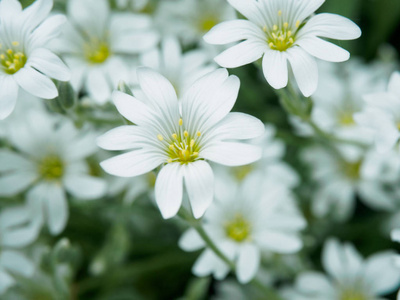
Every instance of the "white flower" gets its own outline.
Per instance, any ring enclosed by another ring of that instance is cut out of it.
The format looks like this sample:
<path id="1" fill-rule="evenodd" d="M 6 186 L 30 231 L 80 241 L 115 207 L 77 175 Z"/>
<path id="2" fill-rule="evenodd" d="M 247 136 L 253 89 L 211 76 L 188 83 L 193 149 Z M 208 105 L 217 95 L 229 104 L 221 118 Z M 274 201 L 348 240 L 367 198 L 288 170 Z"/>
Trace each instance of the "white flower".
<path id="1" fill-rule="evenodd" d="M 365 105 L 362 97 L 364 94 L 379 91 L 386 83 L 387 78 L 390 74 L 382 62 L 377 61 L 374 65 L 369 65 L 363 64 L 359 59 L 352 59 L 346 63 L 336 64 L 331 64 L 324 62 L 319 63 L 321 78 L 317 91 L 313 95 L 313 107 L 311 117 L 315 124 L 324 131 L 333 135 L 339 138 L 356 141 L 363 143 L 367 146 L 371 145 L 373 141 L 370 131 L 355 122 L 353 115 L 361 111 Z M 299 126 L 298 121 L 294 121 L 295 126 L 300 130 L 300 134 L 305 135 L 309 135 L 312 131 L 311 127 L 305 130 L 304 126 L 308 125 L 303 123 Z"/>
<path id="2" fill-rule="evenodd" d="M 35 211 L 35 218 L 42 221 L 46 219 L 50 232 L 55 235 L 60 233 L 65 227 L 68 217 L 68 209 L 65 190 L 75 197 L 81 199 L 94 199 L 103 195 L 106 189 L 105 182 L 101 179 L 88 175 L 89 169 L 85 159 L 96 151 L 94 132 L 78 132 L 70 121 L 66 119 L 56 119 L 42 112 L 32 111 L 24 116 L 24 120 L 13 124 L 10 134 L 10 141 L 19 152 L 4 149 L 0 150 L 0 196 L 14 196 L 28 189 L 27 198 L 28 203 Z"/>
<path id="3" fill-rule="evenodd" d="M 71 84 L 78 91 L 83 87 L 94 100 L 101 104 L 110 99 L 111 91 L 116 88 L 119 81 L 129 79 L 129 64 L 124 58 L 129 55 L 142 53 L 154 47 L 158 40 L 158 34 L 151 28 L 152 22 L 149 16 L 130 13 L 111 13 L 107 0 L 70 0 L 67 7 L 69 21 L 64 28 L 64 36 L 53 45 L 62 55 L 72 72 Z"/>
<path id="4" fill-rule="evenodd" d="M 394 253 L 388 251 L 376 253 L 364 260 L 352 244 L 340 244 L 336 239 L 330 239 L 325 244 L 322 255 L 322 263 L 327 275 L 317 272 L 306 272 L 302 274 L 297 278 L 295 288 L 287 299 L 294 300 L 334 300 L 343 299 L 372 300 L 378 300 L 382 299 L 380 296 L 394 291 L 398 286 L 400 282 L 400 271 L 393 265 Z"/>
<path id="5" fill-rule="evenodd" d="M 226 179 L 215 187 L 221 190 L 217 194 L 215 203 L 207 212 L 204 217 L 204 228 L 214 243 L 229 259 L 235 263 L 238 280 L 242 283 L 247 283 L 255 276 L 259 268 L 261 253 L 267 251 L 285 254 L 297 252 L 302 248 L 302 242 L 298 232 L 307 225 L 295 206 L 294 200 L 286 187 L 278 184 L 274 181 L 267 181 L 255 173 L 246 178 L 241 185 Z M 222 279 L 228 274 L 230 267 L 224 262 L 210 249 L 206 249 L 197 260 L 192 269 L 193 273 L 198 276 L 206 276 L 212 274 L 218 279 Z M 180 247 L 186 251 L 197 251 L 207 245 L 192 227 L 184 233 L 179 242 Z"/>
<path id="6" fill-rule="evenodd" d="M 235 18 L 235 11 L 227 4 L 225 0 L 205 0 L 201 1 L 195 0 L 161 0 L 155 15 L 155 19 L 160 31 L 167 35 L 170 34 L 181 38 L 184 44 L 190 44 L 202 42 L 202 38 L 205 33 L 209 31 L 212 27 L 221 22 Z"/>
<path id="7" fill-rule="evenodd" d="M 288 82 L 288 60 L 301 92 L 307 97 L 313 94 L 317 88 L 318 78 L 317 63 L 313 57 L 332 62 L 339 62 L 346 61 L 350 56 L 347 51 L 321 38 L 341 40 L 349 40 L 357 38 L 362 34 L 359 27 L 346 18 L 333 14 L 312 14 L 325 2 L 322 0 L 227 0 L 232 6 L 249 20 L 242 20 L 227 21 L 216 26 L 204 36 L 205 41 L 212 44 L 226 44 L 239 41 L 241 42 L 220 54 L 214 60 L 223 67 L 234 68 L 251 63 L 263 57 L 262 63 L 264 75 L 269 84 L 276 89 L 280 89 L 286 86 Z"/>
<path id="8" fill-rule="evenodd" d="M 150 0 L 116 0 L 116 4 L 118 8 L 122 9 L 131 8 L 133 9 L 133 11 L 139 12 L 143 10 L 148 5 L 149 1 Z"/>
<path id="9" fill-rule="evenodd" d="M 64 64 L 54 53 L 47 49 L 48 43 L 58 35 L 60 26 L 65 21 L 65 17 L 61 15 L 48 16 L 53 4 L 53 0 L 38 0 L 28 7 L 23 10 L 19 1 L 15 0 L 2 0 L 0 3 L 0 120 L 9 116 L 14 109 L 17 100 L 19 88 L 21 88 L 33 95 L 41 98 L 50 99 L 55 98 L 58 94 L 57 89 L 51 78 L 63 81 L 69 80 L 70 76 L 70 72 Z"/>
<path id="10" fill-rule="evenodd" d="M 183 54 L 178 40 L 173 37 L 168 37 L 163 39 L 160 50 L 155 49 L 144 54 L 141 58 L 141 65 L 152 68 L 164 76 L 172 83 L 179 98 L 180 98 L 184 95 L 186 90 L 198 79 L 208 73 L 216 69 L 218 67 L 211 60 L 208 54 L 205 50 L 199 49 L 189 51 Z"/>
<path id="11" fill-rule="evenodd" d="M 28 245 L 35 240 L 40 230 L 39 224 L 30 222 L 30 211 L 28 207 L 22 206 L 15 206 L 2 210 L 0 214 L 0 295 L 2 295 L 7 289 L 15 284 L 16 280 L 13 278 L 13 274 L 25 277 L 31 277 L 34 272 L 34 267 L 33 263 L 17 249 Z"/>
<path id="12" fill-rule="evenodd" d="M 395 201 L 389 190 L 386 189 L 386 185 L 395 186 L 398 179 L 400 160 L 396 159 L 395 155 L 381 155 L 373 151 L 365 153 L 359 149 L 357 157 L 352 152 L 351 157 L 342 156 L 337 150 L 331 150 L 320 147 L 308 148 L 302 155 L 304 160 L 312 166 L 312 176 L 318 186 L 317 191 L 313 197 L 312 209 L 314 214 L 319 217 L 324 217 L 331 216 L 340 220 L 348 219 L 353 213 L 356 201 L 356 195 L 358 194 L 363 202 L 374 209 L 392 210 L 395 206 Z"/>
<path id="13" fill-rule="evenodd" d="M 264 129 L 262 123 L 258 119 L 242 113 L 229 113 L 236 100 L 240 83 L 237 77 L 228 75 L 226 69 L 220 69 L 206 75 L 194 83 L 179 103 L 173 86 L 164 77 L 148 68 L 139 68 L 137 72 L 141 90 L 145 93 L 147 102 L 143 103 L 135 98 L 117 91 L 112 96 L 118 111 L 136 126 L 121 126 L 110 131 L 98 139 L 98 145 L 107 150 L 134 150 L 102 162 L 101 165 L 106 172 L 120 177 L 131 177 L 142 175 L 162 165 L 155 184 L 155 198 L 164 218 L 174 217 L 181 206 L 184 180 L 195 218 L 201 217 L 213 199 L 213 173 L 207 159 L 224 165 L 235 166 L 252 163 L 261 157 L 261 148 L 230 140 L 250 139 L 261 135 Z"/>
<path id="14" fill-rule="evenodd" d="M 355 115 L 355 120 L 361 125 L 371 129 L 374 133 L 377 149 L 382 152 L 388 151 L 395 148 L 395 146 L 398 142 L 400 137 L 400 72 L 395 72 L 390 79 L 389 84 L 388 91 L 383 93 L 378 93 L 367 95 L 364 98 L 366 105 L 365 109 L 362 112 Z"/>

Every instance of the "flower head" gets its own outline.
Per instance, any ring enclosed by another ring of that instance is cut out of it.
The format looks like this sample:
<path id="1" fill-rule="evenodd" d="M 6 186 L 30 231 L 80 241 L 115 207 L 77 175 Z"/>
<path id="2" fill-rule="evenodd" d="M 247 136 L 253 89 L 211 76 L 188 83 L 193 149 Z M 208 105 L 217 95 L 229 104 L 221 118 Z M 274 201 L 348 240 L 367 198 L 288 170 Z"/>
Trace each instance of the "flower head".
<path id="1" fill-rule="evenodd" d="M 94 134 L 89 131 L 79 133 L 69 120 L 55 118 L 42 111 L 32 111 L 24 116 L 24 121 L 13 122 L 9 130 L 10 141 L 19 151 L 15 152 L 4 149 L 0 152 L 0 196 L 14 196 L 27 190 L 27 200 L 30 207 L 35 211 L 33 223 L 42 225 L 46 219 L 51 234 L 59 234 L 64 228 L 68 219 L 68 208 L 66 200 L 66 191 L 76 198 L 83 199 L 94 199 L 103 195 L 106 187 L 104 180 L 89 175 L 89 168 L 84 159 L 95 151 Z"/>
<path id="2" fill-rule="evenodd" d="M 324 3 L 324 0 L 227 0 L 232 6 L 249 20 L 241 20 L 227 21 L 217 25 L 203 37 L 207 42 L 213 44 L 226 44 L 241 41 L 238 45 L 234 46 L 220 54 L 215 59 L 217 63 L 224 67 L 235 68 L 255 61 L 263 57 L 262 65 L 265 77 L 272 87 L 279 89 L 285 87 L 288 82 L 288 60 L 300 89 L 305 96 L 309 96 L 314 93 L 317 87 L 318 77 L 317 63 L 313 57 L 333 62 L 340 62 L 349 59 L 349 53 L 345 50 L 320 38 L 346 40 L 358 38 L 361 34 L 359 27 L 346 18 L 332 14 L 311 15 Z"/>
<path id="3" fill-rule="evenodd" d="M 364 98 L 366 105 L 365 109 L 361 112 L 355 115 L 355 119 L 357 123 L 373 131 L 377 148 L 381 152 L 387 152 L 394 149 L 398 144 L 400 137 L 400 72 L 394 72 L 389 82 L 388 91 L 383 93 L 377 93 L 366 95 Z"/>
<path id="4" fill-rule="evenodd" d="M 54 45 L 70 67 L 73 75 L 71 81 L 72 86 L 78 91 L 82 88 L 99 104 L 103 104 L 110 99 L 112 89 L 116 87 L 120 80 L 128 81 L 129 77 L 129 67 L 125 59 L 129 55 L 139 54 L 154 47 L 158 41 L 158 34 L 151 27 L 151 18 L 144 15 L 111 11 L 107 0 L 70 0 L 67 7 L 68 21 L 61 37 Z"/>
<path id="5" fill-rule="evenodd" d="M 139 68 L 138 75 L 140 86 L 146 97 L 145 103 L 120 92 L 114 92 L 113 99 L 118 110 L 123 116 L 136 125 L 121 126 L 110 131 L 98 139 L 98 146 L 108 150 L 134 150 L 102 162 L 101 166 L 110 174 L 125 177 L 140 176 L 162 165 L 155 184 L 155 194 L 157 203 L 164 218 L 174 217 L 181 205 L 184 179 L 195 218 L 201 217 L 213 199 L 213 172 L 207 160 L 230 166 L 246 165 L 261 158 L 261 149 L 254 146 L 231 141 L 230 140 L 250 139 L 261 135 L 264 130 L 262 123 L 257 119 L 242 113 L 229 113 L 235 103 L 239 87 L 239 79 L 234 76 L 228 76 L 226 69 L 220 69 L 206 75 L 197 81 L 188 90 L 179 103 L 173 86 L 164 77 L 148 68 Z"/>
<path id="6" fill-rule="evenodd" d="M 260 173 L 256 172 L 249 175 L 236 189 L 237 183 L 221 176 L 216 186 L 216 203 L 206 213 L 204 217 L 204 228 L 214 243 L 229 259 L 234 261 L 236 265 L 236 272 L 238 279 L 241 283 L 248 283 L 256 274 L 259 267 L 261 254 L 267 252 L 286 254 L 298 252 L 302 246 L 302 242 L 299 236 L 299 231 L 305 227 L 305 221 L 298 211 L 295 205 L 289 190 L 284 185 L 280 185 L 275 181 L 260 177 Z M 212 274 L 218 279 L 223 279 L 229 271 L 229 267 L 213 253 L 211 249 L 206 249 L 193 266 L 193 273 L 198 276 L 205 276 Z M 187 251 L 195 251 L 205 247 L 205 243 L 193 228 L 184 233 L 179 242 L 180 247 Z"/>
<path id="7" fill-rule="evenodd" d="M 40 98 L 51 99 L 58 95 L 57 89 L 51 78 L 63 81 L 69 80 L 70 76 L 70 72 L 64 64 L 54 53 L 47 49 L 49 41 L 58 35 L 60 27 L 65 21 L 65 17 L 61 15 L 55 15 L 48 17 L 53 4 L 53 0 L 37 0 L 27 8 L 23 9 L 19 1 L 15 0 L 2 0 L 0 3 L 0 119 L 6 118 L 14 109 L 17 100 L 19 88 L 23 89 L 29 93 Z"/>

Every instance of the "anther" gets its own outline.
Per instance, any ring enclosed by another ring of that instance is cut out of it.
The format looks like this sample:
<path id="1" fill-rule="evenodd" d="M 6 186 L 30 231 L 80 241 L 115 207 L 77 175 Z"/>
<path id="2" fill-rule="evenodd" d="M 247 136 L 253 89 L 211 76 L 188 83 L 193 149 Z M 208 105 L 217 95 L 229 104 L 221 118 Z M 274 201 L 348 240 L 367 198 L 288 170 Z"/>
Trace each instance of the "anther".
<path id="1" fill-rule="evenodd" d="M 169 147 L 170 150 L 174 150 L 174 145 L 172 144 L 170 144 Z"/>
<path id="2" fill-rule="evenodd" d="M 5 56 L 6 55 L 2 54 L 0 55 L 0 59 L 5 60 Z"/>
<path id="3" fill-rule="evenodd" d="M 267 32 L 267 26 L 264 26 L 263 29 L 264 32 Z"/>
<path id="4" fill-rule="evenodd" d="M 297 20 L 295 26 L 298 28 L 300 25 L 300 20 Z"/>
<path id="5" fill-rule="evenodd" d="M 278 12 L 278 16 L 281 16 L 282 15 L 282 11 L 280 9 Z"/>
<path id="6" fill-rule="evenodd" d="M 176 140 L 177 140 L 177 134 L 175 133 L 171 135 L 173 136 L 172 137 Z"/>
<path id="7" fill-rule="evenodd" d="M 168 163 L 172 163 L 172 159 L 170 158 L 168 158 L 167 161 Z"/>
<path id="8" fill-rule="evenodd" d="M 201 132 L 199 131 L 197 131 L 197 136 L 200 137 L 201 136 Z"/>
<path id="9" fill-rule="evenodd" d="M 289 27 L 288 21 L 287 23 L 286 21 L 283 25 L 285 29 Z"/>
<path id="10" fill-rule="evenodd" d="M 158 140 L 163 141 L 164 139 L 162 135 L 160 134 L 158 135 L 157 136 Z"/>
<path id="11" fill-rule="evenodd" d="M 187 137 L 188 137 L 189 133 L 186 131 L 184 131 L 184 136 Z"/>
<path id="12" fill-rule="evenodd" d="M 17 41 L 13 41 L 12 44 L 14 46 L 19 46 L 19 42 Z"/>
<path id="13" fill-rule="evenodd" d="M 182 126 L 183 125 L 183 121 L 181 117 L 179 120 L 179 125 Z"/>
<path id="14" fill-rule="evenodd" d="M 11 55 L 13 52 L 13 50 L 12 49 L 8 49 L 7 52 L 7 53 Z"/>
<path id="15" fill-rule="evenodd" d="M 276 31 L 278 30 L 278 26 L 276 25 L 277 24 L 273 25 L 273 30 Z"/>
<path id="16" fill-rule="evenodd" d="M 193 138 L 190 142 L 190 147 L 193 147 L 195 143 L 195 141 Z"/>

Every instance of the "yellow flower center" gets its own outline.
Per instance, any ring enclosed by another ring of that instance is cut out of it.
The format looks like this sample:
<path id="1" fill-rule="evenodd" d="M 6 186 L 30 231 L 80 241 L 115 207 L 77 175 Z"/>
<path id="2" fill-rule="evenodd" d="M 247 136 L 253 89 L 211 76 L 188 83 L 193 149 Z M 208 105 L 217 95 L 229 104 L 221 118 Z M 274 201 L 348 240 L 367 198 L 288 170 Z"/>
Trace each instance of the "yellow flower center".
<path id="1" fill-rule="evenodd" d="M 355 180 L 360 178 L 360 172 L 362 164 L 362 160 L 358 160 L 360 161 L 349 163 L 350 162 L 345 162 L 344 165 L 344 171 L 348 178 Z"/>
<path id="2" fill-rule="evenodd" d="M 48 156 L 41 161 L 39 165 L 39 171 L 42 177 L 47 180 L 56 180 L 61 178 L 64 172 L 64 164 L 62 160 L 59 157 L 55 156 Z"/>
<path id="3" fill-rule="evenodd" d="M 216 17 L 212 16 L 208 16 L 204 18 L 203 18 L 200 23 L 200 28 L 202 32 L 207 32 L 213 28 L 214 26 L 218 24 L 218 21 Z"/>
<path id="4" fill-rule="evenodd" d="M 166 146 L 166 151 L 169 157 L 167 160 L 168 163 L 179 162 L 182 164 L 186 164 L 195 161 L 198 157 L 200 148 L 199 145 L 199 141 L 201 137 L 201 132 L 191 133 L 184 129 L 183 124 L 183 120 L 180 118 L 178 122 L 179 126 L 179 130 L 170 136 L 163 136 L 162 134 L 158 134 L 156 138 Z"/>
<path id="5" fill-rule="evenodd" d="M 350 126 L 355 125 L 355 122 L 352 113 L 346 112 L 344 112 L 339 115 L 339 123 L 344 126 Z"/>
<path id="6" fill-rule="evenodd" d="M 233 173 L 236 179 L 240 181 L 242 181 L 247 175 L 251 173 L 254 168 L 253 165 L 249 164 L 250 165 L 239 166 L 241 167 L 236 167 L 232 168 Z"/>
<path id="7" fill-rule="evenodd" d="M 1 44 L 0 45 L 0 65 L 4 72 L 11 75 L 17 72 L 22 68 L 23 68 L 27 60 L 27 58 L 24 53 L 20 50 L 20 43 L 16 41 L 15 41 L 13 42 L 12 43 L 12 47 L 5 49 L 4 50 Z"/>
<path id="8" fill-rule="evenodd" d="M 346 290 L 344 291 L 343 291 L 340 297 L 340 300 L 367 300 L 367 298 L 365 295 L 358 291 L 354 290 Z"/>
<path id="9" fill-rule="evenodd" d="M 95 64 L 100 64 L 106 61 L 109 57 L 111 53 L 108 45 L 106 42 L 98 40 L 99 39 L 92 39 L 90 43 L 85 44 L 85 54 L 86 58 L 90 63 Z"/>
<path id="10" fill-rule="evenodd" d="M 233 220 L 230 221 L 225 224 L 225 231 L 227 236 L 237 242 L 242 242 L 249 239 L 250 237 L 251 230 L 251 226 L 249 222 L 240 214 L 236 214 Z"/>
<path id="11" fill-rule="evenodd" d="M 282 19 L 282 11 L 279 9 L 278 14 L 279 19 L 277 23 L 272 26 L 272 28 L 268 28 L 267 26 L 263 26 L 263 30 L 266 34 L 269 47 L 273 50 L 281 51 L 285 51 L 293 45 L 295 40 L 295 36 L 301 24 L 302 23 L 298 20 L 293 28 L 290 24 Z"/>

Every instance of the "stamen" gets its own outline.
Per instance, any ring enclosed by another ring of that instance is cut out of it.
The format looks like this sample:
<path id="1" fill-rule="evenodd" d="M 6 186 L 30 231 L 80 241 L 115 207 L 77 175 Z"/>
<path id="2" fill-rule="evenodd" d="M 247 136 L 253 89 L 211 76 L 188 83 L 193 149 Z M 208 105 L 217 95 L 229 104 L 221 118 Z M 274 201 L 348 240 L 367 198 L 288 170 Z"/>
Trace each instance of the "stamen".
<path id="1" fill-rule="evenodd" d="M 188 137 L 189 133 L 186 131 L 184 131 L 184 136 L 187 137 Z"/>
<path id="2" fill-rule="evenodd" d="M 157 138 L 161 141 L 165 140 L 164 139 L 162 135 L 160 134 L 156 136 L 158 137 Z"/>
<path id="3" fill-rule="evenodd" d="M 301 20 L 297 20 L 295 26 L 298 28 L 299 27 L 301 22 L 299 21 Z"/>
<path id="4" fill-rule="evenodd" d="M 282 15 L 282 11 L 280 9 L 278 12 L 278 16 L 281 16 Z"/>
<path id="5" fill-rule="evenodd" d="M 183 124 L 183 120 L 181 119 L 183 118 L 179 119 L 179 125 L 182 126 Z"/>
<path id="6" fill-rule="evenodd" d="M 177 134 L 175 133 L 173 134 L 172 135 L 173 139 L 177 140 Z"/>
<path id="7" fill-rule="evenodd" d="M 12 44 L 14 46 L 19 46 L 19 42 L 17 41 L 13 41 Z"/>
<path id="8" fill-rule="evenodd" d="M 273 30 L 276 31 L 278 30 L 278 26 L 276 25 L 277 24 L 273 25 Z"/>
<path id="9" fill-rule="evenodd" d="M 289 23 L 287 22 L 286 21 L 283 25 L 286 30 L 289 26 Z"/>
<path id="10" fill-rule="evenodd" d="M 197 131 L 197 136 L 200 137 L 201 136 L 201 132 L 199 131 Z"/>

